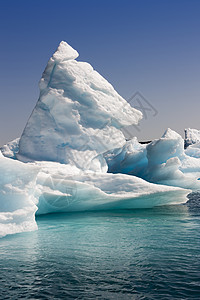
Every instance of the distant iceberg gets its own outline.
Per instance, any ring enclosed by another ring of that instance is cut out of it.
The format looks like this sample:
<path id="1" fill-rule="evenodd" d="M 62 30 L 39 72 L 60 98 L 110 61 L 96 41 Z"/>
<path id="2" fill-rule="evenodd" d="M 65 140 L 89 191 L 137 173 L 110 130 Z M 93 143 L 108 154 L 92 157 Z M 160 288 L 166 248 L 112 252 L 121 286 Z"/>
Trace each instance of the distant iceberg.
<path id="1" fill-rule="evenodd" d="M 200 130 L 194 129 L 187 128 L 189 129 L 185 129 L 185 147 L 186 149 L 185 153 L 189 156 L 196 158 L 200 158 Z"/>
<path id="2" fill-rule="evenodd" d="M 19 142 L 20 138 L 16 138 L 16 139 L 3 146 L 0 148 L 1 152 L 5 157 L 9 158 L 16 159 L 16 155 L 19 151 Z"/>
<path id="3" fill-rule="evenodd" d="M 186 154 L 182 137 L 169 128 L 160 139 L 154 141 L 147 145 L 141 145 L 135 138 L 127 142 L 123 134 L 124 127 L 137 124 L 142 119 L 142 113 L 129 105 L 100 74 L 95 71 L 88 63 L 77 61 L 78 52 L 65 42 L 61 42 L 57 50 L 50 59 L 40 81 L 40 94 L 39 99 L 26 125 L 21 137 L 2 147 L 0 153 L 0 236 L 36 229 L 35 214 L 42 214 L 60 212 L 114 209 L 148 208 L 161 205 L 185 203 L 190 192 L 199 188 L 200 166 L 200 160 Z"/>
<path id="4" fill-rule="evenodd" d="M 200 130 L 188 128 L 186 129 L 185 130 L 185 148 L 186 148 L 191 145 L 195 144 L 200 143 Z"/>

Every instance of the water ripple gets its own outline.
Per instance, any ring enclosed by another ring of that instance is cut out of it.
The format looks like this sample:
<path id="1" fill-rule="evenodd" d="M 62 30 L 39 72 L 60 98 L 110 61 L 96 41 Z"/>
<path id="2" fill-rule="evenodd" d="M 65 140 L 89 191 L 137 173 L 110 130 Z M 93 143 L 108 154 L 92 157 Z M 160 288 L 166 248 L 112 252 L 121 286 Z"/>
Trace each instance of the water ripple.
<path id="1" fill-rule="evenodd" d="M 104 299 L 132 299 L 136 300 L 149 299 L 169 300 L 174 299 L 190 299 L 199 300 L 200 296 L 200 216 L 199 195 L 192 194 L 187 205 L 163 207 L 145 210 L 65 214 L 42 216 L 37 219 L 39 230 L 36 232 L 20 234 L 3 238 L 0 242 L 0 299 Z"/>

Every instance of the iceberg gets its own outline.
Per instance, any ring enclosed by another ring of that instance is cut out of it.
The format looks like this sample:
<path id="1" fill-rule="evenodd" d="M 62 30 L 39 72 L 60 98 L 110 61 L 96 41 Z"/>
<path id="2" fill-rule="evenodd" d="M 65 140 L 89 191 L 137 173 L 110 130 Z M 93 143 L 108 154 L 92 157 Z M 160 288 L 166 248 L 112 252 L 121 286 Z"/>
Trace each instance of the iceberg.
<path id="1" fill-rule="evenodd" d="M 134 175 L 153 183 L 175 186 L 196 190 L 200 190 L 200 181 L 198 180 L 200 177 L 200 160 L 197 158 L 188 156 L 186 151 L 184 149 L 184 140 L 179 134 L 169 128 L 168 128 L 160 139 L 157 139 L 148 144 L 140 144 L 135 137 L 126 143 L 123 147 L 114 149 L 105 153 L 104 157 L 108 165 L 108 172 L 115 173 L 120 173 Z"/>
<path id="2" fill-rule="evenodd" d="M 149 208 L 160 205 L 185 203 L 187 200 L 187 194 L 191 191 L 177 187 L 171 187 L 150 183 L 140 178 L 124 174 L 116 174 L 88 171 L 82 171 L 74 165 L 62 164 L 55 162 L 37 161 L 30 163 L 25 163 L 5 157 L 1 153 L 0 160 L 1 173 L 0 178 L 0 237 L 10 234 L 35 230 L 38 228 L 35 219 L 35 214 L 43 214 L 59 212 L 92 211 L 97 210 L 120 209 Z"/>
<path id="3" fill-rule="evenodd" d="M 200 158 L 200 142 L 198 143 L 197 143 L 189 145 L 185 151 L 186 155 L 191 156 L 189 157 Z"/>
<path id="4" fill-rule="evenodd" d="M 83 211 L 92 210 L 119 209 L 149 208 L 160 205 L 185 203 L 187 200 L 187 194 L 191 191 L 175 187 L 171 187 L 150 183 L 140 178 L 123 174 L 99 173 L 90 171 L 78 172 L 78 170 L 67 170 L 67 165 L 52 163 L 46 163 L 42 166 L 39 162 L 41 169 L 37 179 L 37 187 L 38 209 L 37 214 L 43 214 L 57 212 Z"/>
<path id="5" fill-rule="evenodd" d="M 136 125 L 142 117 L 142 113 L 129 105 L 100 74 L 95 71 L 89 63 L 77 61 L 79 53 L 65 42 L 61 42 L 58 48 L 49 61 L 40 81 L 40 96 L 20 138 L 15 140 L 0 148 L 0 237 L 9 234 L 37 229 L 35 214 L 94 210 L 117 209 L 149 208 L 161 205 L 185 203 L 191 190 L 199 187 L 198 177 L 200 168 L 199 159 L 185 155 L 183 138 L 169 128 L 161 138 L 147 145 L 141 145 L 136 137 L 129 141 L 125 139 L 123 131 L 126 126 Z"/>
<path id="6" fill-rule="evenodd" d="M 102 155 L 107 150 L 123 146 L 125 142 L 125 138 L 120 128 L 133 124 L 137 124 L 142 117 L 142 113 L 129 105 L 100 74 L 95 71 L 90 64 L 74 60 L 78 57 L 78 52 L 73 49 L 65 42 L 61 42 L 57 50 L 49 61 L 40 81 L 40 97 L 24 130 L 19 142 L 19 152 L 17 155 L 18 159 L 25 161 L 37 160 L 42 161 L 52 161 L 69 164 L 76 164 L 79 168 L 105 172 L 107 171 L 106 164 Z"/>
<path id="7" fill-rule="evenodd" d="M 200 158 L 200 130 L 194 129 L 187 128 L 189 129 L 185 129 L 185 149 L 186 147 L 185 153 L 189 156 L 196 158 Z"/>
<path id="8" fill-rule="evenodd" d="M 19 142 L 20 138 L 16 138 L 16 139 L 12 141 L 0 148 L 1 153 L 6 157 L 14 159 L 16 159 L 16 154 L 18 153 L 19 149 Z"/>
<path id="9" fill-rule="evenodd" d="M 186 129 L 185 130 L 185 148 L 186 148 L 191 145 L 195 144 L 200 143 L 200 130 L 188 128 Z"/>
<path id="10" fill-rule="evenodd" d="M 37 229 L 37 225 L 35 221 L 35 213 L 37 209 L 37 200 L 34 196 L 36 177 L 38 173 L 38 170 L 36 166 L 23 164 L 21 162 L 6 158 L 0 153 L 0 170 L 1 168 L 0 177 L 0 237 L 4 236 L 8 234 L 12 234 L 24 231 L 31 231 Z"/>
<path id="11" fill-rule="evenodd" d="M 193 160 L 185 154 L 184 147 L 184 140 L 179 134 L 172 130 L 168 128 L 164 134 L 160 139 L 154 141 L 147 146 L 147 153 L 148 163 L 146 176 L 146 180 L 157 183 L 188 188 L 195 190 L 200 188 L 200 182 L 197 180 L 200 174 L 200 160 Z M 199 171 L 199 175 L 195 174 Z"/>

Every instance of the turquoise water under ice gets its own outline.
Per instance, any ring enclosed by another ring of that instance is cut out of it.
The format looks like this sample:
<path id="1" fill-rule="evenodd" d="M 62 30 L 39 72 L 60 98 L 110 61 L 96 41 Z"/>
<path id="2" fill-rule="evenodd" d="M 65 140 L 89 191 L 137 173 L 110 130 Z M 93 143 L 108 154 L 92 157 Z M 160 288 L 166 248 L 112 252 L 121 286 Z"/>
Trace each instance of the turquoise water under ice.
<path id="1" fill-rule="evenodd" d="M 60 214 L 41 216 L 37 218 L 39 231 L 13 235 L 0 239 L 0 299 L 146 299 L 200 299 L 200 195 L 194 195 L 187 205 L 169 206 L 143 210 L 80 213 Z"/>

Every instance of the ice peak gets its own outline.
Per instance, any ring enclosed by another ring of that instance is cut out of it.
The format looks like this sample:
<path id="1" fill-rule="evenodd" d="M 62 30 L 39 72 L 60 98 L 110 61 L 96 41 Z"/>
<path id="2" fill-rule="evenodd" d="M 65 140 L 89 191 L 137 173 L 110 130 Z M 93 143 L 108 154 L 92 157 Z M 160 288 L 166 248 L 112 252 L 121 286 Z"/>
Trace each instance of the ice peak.
<path id="1" fill-rule="evenodd" d="M 169 128 L 168 127 L 162 137 L 163 138 L 170 139 L 174 139 L 181 138 L 181 136 L 176 132 Z"/>
<path id="2" fill-rule="evenodd" d="M 125 143 L 125 138 L 120 128 L 138 123 L 142 116 L 142 113 L 129 105 L 114 89 L 111 84 L 93 69 L 89 64 L 75 60 L 79 53 L 65 42 L 61 42 L 57 50 L 50 59 L 44 72 L 40 84 L 40 97 L 20 139 L 18 157 L 24 161 L 37 160 L 54 161 L 63 163 L 76 165 L 81 169 L 93 170 L 93 166 L 97 171 L 97 164 L 100 171 L 107 167 L 103 157 L 100 157 L 104 152 L 117 147 L 122 147 Z"/>
<path id="3" fill-rule="evenodd" d="M 67 43 L 65 41 L 61 41 L 55 53 L 54 53 L 52 58 L 57 61 L 73 60 L 77 58 L 79 55 L 80 54 Z"/>

